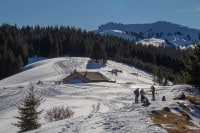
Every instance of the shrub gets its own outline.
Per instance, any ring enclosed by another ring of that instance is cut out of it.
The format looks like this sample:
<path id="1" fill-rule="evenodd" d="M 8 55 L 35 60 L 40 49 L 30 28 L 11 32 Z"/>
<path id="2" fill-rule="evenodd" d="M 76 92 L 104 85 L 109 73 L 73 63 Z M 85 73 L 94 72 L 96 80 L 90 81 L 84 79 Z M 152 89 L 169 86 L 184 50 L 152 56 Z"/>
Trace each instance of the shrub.
<path id="1" fill-rule="evenodd" d="M 46 111 L 45 119 L 50 122 L 56 121 L 64 119 L 69 118 L 75 113 L 73 112 L 67 107 L 60 106 L 58 107 L 54 107 L 51 109 Z"/>

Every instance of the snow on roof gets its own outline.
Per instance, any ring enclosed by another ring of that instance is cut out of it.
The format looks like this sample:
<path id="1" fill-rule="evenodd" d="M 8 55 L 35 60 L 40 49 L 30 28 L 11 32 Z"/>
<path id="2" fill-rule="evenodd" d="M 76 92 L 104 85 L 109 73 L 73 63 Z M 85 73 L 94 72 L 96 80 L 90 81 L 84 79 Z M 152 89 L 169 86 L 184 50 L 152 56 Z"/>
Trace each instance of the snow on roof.
<path id="1" fill-rule="evenodd" d="M 71 77 L 72 79 L 74 75 L 80 76 L 87 79 L 91 82 L 107 82 L 110 80 L 108 78 L 99 72 L 89 72 L 91 71 L 87 72 L 89 71 L 80 72 L 74 71 L 72 74 L 63 79 L 64 81 L 68 81 L 71 80 Z"/>
<path id="2" fill-rule="evenodd" d="M 98 72 L 89 72 L 85 71 L 87 72 L 79 72 L 81 75 L 87 78 L 92 81 L 108 81 L 109 79 L 102 74 Z"/>

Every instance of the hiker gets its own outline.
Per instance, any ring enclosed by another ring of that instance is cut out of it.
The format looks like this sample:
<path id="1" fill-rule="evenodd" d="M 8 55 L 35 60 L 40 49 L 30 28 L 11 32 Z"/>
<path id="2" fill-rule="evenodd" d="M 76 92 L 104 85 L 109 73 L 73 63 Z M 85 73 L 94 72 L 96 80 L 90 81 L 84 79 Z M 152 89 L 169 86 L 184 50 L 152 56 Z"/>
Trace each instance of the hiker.
<path id="1" fill-rule="evenodd" d="M 143 102 L 145 97 L 144 98 L 145 93 L 143 89 L 141 91 L 140 89 L 141 101 L 142 102 Z"/>
<path id="2" fill-rule="evenodd" d="M 135 103 L 138 103 L 139 92 L 139 88 L 138 88 L 134 91 L 135 97 Z"/>
<path id="3" fill-rule="evenodd" d="M 141 89 L 140 91 L 140 95 L 144 95 L 145 94 L 144 89 Z"/>
<path id="4" fill-rule="evenodd" d="M 185 94 L 184 93 L 183 91 L 179 97 L 180 100 L 185 100 L 186 98 Z"/>
<path id="5" fill-rule="evenodd" d="M 162 98 L 162 101 L 166 101 L 166 97 L 164 95 Z"/>
<path id="6" fill-rule="evenodd" d="M 146 96 L 145 98 L 144 96 L 144 101 L 143 106 L 147 106 L 151 104 Z"/>
<path id="7" fill-rule="evenodd" d="M 151 89 L 152 95 L 152 99 L 155 100 L 155 88 L 152 84 Z"/>

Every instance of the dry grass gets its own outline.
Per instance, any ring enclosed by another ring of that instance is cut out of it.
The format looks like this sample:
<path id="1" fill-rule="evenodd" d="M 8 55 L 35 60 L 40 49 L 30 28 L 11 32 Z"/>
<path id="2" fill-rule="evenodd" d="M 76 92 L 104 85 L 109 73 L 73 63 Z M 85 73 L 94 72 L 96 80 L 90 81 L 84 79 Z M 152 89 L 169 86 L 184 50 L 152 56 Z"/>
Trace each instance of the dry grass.
<path id="1" fill-rule="evenodd" d="M 194 124 L 191 122 L 191 118 L 190 115 L 196 116 L 192 113 L 192 112 L 188 106 L 183 103 L 177 102 L 180 108 L 175 108 L 175 110 L 181 115 L 174 114 L 176 113 L 172 113 L 168 107 L 166 107 L 162 110 L 156 111 L 152 111 L 152 114 L 151 112 L 150 117 L 155 125 L 159 125 L 160 126 L 168 131 L 168 133 L 200 133 L 200 129 Z M 191 89 L 187 89 L 186 92 L 187 92 L 186 99 L 187 100 L 191 103 L 192 107 L 194 107 L 200 111 L 200 95 L 194 93 Z M 176 100 L 178 100 L 177 98 Z M 195 129 L 196 127 L 196 131 Z"/>
<path id="2" fill-rule="evenodd" d="M 53 109 L 47 110 L 45 117 L 46 120 L 50 122 L 61 120 L 69 118 L 72 116 L 73 116 L 74 112 L 73 112 L 67 107 L 59 106 L 57 107 L 56 107 L 51 108 Z"/>
<path id="3" fill-rule="evenodd" d="M 181 115 L 187 119 L 187 120 L 191 120 L 191 118 L 189 114 L 191 114 L 191 112 L 189 108 L 189 107 L 186 106 L 182 103 L 177 102 L 177 103 L 182 109 L 182 110 L 178 108 L 177 107 L 177 111 L 181 114 L 183 114 Z"/>
<path id="4" fill-rule="evenodd" d="M 188 113 L 191 113 L 190 109 L 188 109 L 190 108 L 186 106 L 182 103 L 178 102 L 177 103 L 182 109 Z"/>
<path id="5" fill-rule="evenodd" d="M 195 94 L 191 93 L 187 95 L 187 99 L 192 103 L 196 105 L 200 105 L 200 95 Z"/>
<path id="6" fill-rule="evenodd" d="M 152 111 L 152 113 L 150 116 L 154 124 L 159 125 L 168 131 L 168 133 L 200 133 L 200 130 L 196 130 L 194 129 L 198 127 L 195 125 L 190 121 L 191 119 L 190 115 L 192 114 L 189 107 L 183 104 L 184 103 L 177 102 L 180 108 L 176 108 L 176 111 L 180 113 L 182 115 L 178 115 L 174 113 L 172 113 L 168 107 L 166 107 L 162 110 L 158 111 Z M 189 100 L 193 106 L 200 110 L 200 95 L 198 95 L 191 92 L 193 91 L 188 90 L 187 92 L 186 100 Z M 188 128 L 191 127 L 193 128 Z"/>
<path id="7" fill-rule="evenodd" d="M 200 133 L 200 131 L 198 130 L 190 129 L 188 126 L 196 128 L 196 127 L 192 122 L 187 119 L 187 117 L 180 116 L 169 111 L 161 110 L 163 111 L 152 111 L 152 114 L 150 116 L 153 122 L 167 130 L 170 133 Z"/>

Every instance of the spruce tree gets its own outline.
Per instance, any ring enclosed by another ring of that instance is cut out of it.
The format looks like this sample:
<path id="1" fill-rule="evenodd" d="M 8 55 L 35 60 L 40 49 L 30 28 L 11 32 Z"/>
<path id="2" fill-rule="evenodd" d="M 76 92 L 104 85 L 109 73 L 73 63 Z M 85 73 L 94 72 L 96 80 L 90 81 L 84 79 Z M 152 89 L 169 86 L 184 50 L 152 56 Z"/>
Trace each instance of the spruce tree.
<path id="1" fill-rule="evenodd" d="M 23 68 L 23 60 L 21 55 L 19 55 L 16 61 L 17 61 L 16 64 L 16 66 L 18 70 L 22 70 Z"/>
<path id="2" fill-rule="evenodd" d="M 101 63 L 106 64 L 107 62 L 107 55 L 105 50 L 101 44 L 97 43 L 95 43 L 91 52 L 90 57 L 92 59 L 98 61 L 98 60 L 102 60 L 103 62 Z"/>
<path id="3" fill-rule="evenodd" d="M 36 97 L 34 90 L 34 88 L 32 84 L 31 84 L 28 94 L 23 101 L 22 105 L 19 108 L 18 106 L 18 111 L 20 116 L 14 117 L 17 118 L 19 121 L 15 124 L 14 125 L 20 128 L 20 131 L 18 132 L 23 132 L 39 128 L 41 126 L 38 122 L 38 117 L 40 113 L 41 115 L 42 111 L 37 111 L 37 109 L 40 104 L 42 100 L 41 97 Z"/>
<path id="4" fill-rule="evenodd" d="M 197 87 L 200 87 L 200 44 L 198 45 L 197 45 L 193 51 L 193 53 L 191 57 L 190 58 L 190 65 L 188 67 L 189 79 L 189 83 L 192 84 Z"/>

